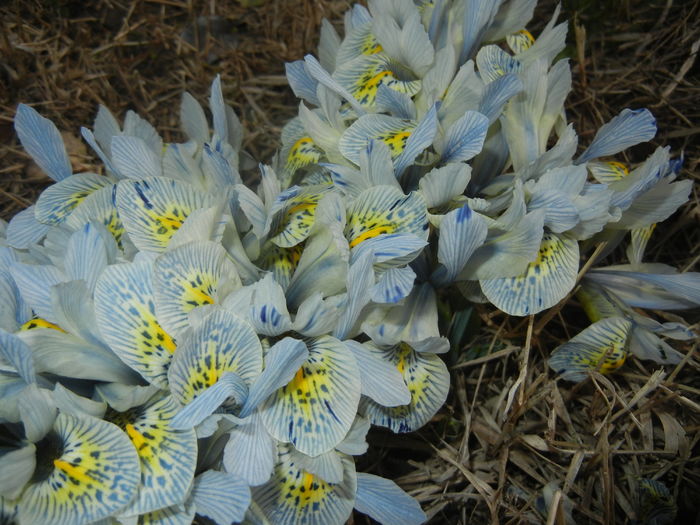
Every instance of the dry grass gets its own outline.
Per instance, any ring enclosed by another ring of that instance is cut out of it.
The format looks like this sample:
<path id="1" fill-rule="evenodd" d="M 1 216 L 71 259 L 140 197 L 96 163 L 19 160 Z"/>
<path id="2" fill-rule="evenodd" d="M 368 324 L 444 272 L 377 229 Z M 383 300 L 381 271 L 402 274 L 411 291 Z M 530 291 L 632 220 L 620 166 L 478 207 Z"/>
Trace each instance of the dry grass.
<path id="1" fill-rule="evenodd" d="M 688 357 L 677 366 L 663 368 L 633 359 L 617 375 L 596 377 L 577 386 L 556 380 L 545 364 L 552 349 L 587 325 L 583 311 L 572 300 L 554 314 L 519 320 L 480 306 L 471 313 L 470 337 L 448 356 L 453 372 L 453 388 L 446 406 L 423 432 L 409 436 L 395 436 L 377 429 L 371 436 L 374 447 L 362 461 L 364 469 L 391 476 L 418 497 L 434 523 L 565 523 L 566 512 L 572 512 L 577 523 L 628 523 L 634 520 L 637 478 L 656 478 L 667 484 L 679 506 L 679 523 L 697 523 L 700 487 L 700 386 L 696 345 L 681 347 Z M 100 102 L 120 117 L 131 108 L 156 125 L 166 140 L 179 140 L 176 106 L 184 89 L 205 103 L 212 76 L 221 73 L 227 101 L 236 108 L 248 132 L 244 147 L 257 159 L 269 159 L 276 148 L 281 125 L 296 112 L 296 104 L 283 76 L 283 61 L 298 59 L 315 48 L 321 17 L 339 20 L 349 2 L 328 0 L 266 1 L 262 8 L 243 7 L 240 3 L 193 0 L 102 0 L 85 4 L 76 0 L 47 2 L 14 0 L 0 7 L 0 215 L 7 219 L 31 203 L 49 182 L 17 145 L 11 122 L 18 101 L 30 103 L 64 130 L 75 170 L 95 169 L 95 159 L 79 141 L 79 126 L 91 123 Z M 696 57 L 700 43 L 700 6 L 698 1 L 571 0 L 565 3 L 565 16 L 572 21 L 567 53 L 572 57 L 575 87 L 568 110 L 585 145 L 598 127 L 624 107 L 649 107 L 659 120 L 659 134 L 653 145 L 634 148 L 628 161 L 638 162 L 660 143 L 687 157 L 681 177 L 698 179 L 700 159 L 700 87 Z M 654 232 L 649 258 L 692 270 L 700 257 L 700 207 L 697 183 L 689 203 Z M 198 43 L 182 34 L 198 17 L 220 16 L 198 27 Z M 538 24 L 544 24 L 555 2 L 548 0 L 538 10 Z M 698 311 L 689 315 L 697 323 Z"/>

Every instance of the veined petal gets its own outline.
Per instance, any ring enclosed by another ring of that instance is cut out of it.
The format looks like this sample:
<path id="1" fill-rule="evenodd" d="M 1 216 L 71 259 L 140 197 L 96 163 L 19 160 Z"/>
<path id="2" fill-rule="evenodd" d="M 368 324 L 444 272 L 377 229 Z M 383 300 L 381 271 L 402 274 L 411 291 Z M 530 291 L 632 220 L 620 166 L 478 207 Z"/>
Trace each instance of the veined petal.
<path id="1" fill-rule="evenodd" d="M 18 262 L 14 262 L 10 268 L 11 274 L 24 300 L 26 300 L 36 314 L 50 322 L 56 322 L 51 301 L 51 287 L 61 282 L 66 281 L 66 277 L 58 268 L 48 265 L 32 265 Z"/>
<path id="2" fill-rule="evenodd" d="M 393 187 L 385 186 L 376 186 L 362 192 L 356 199 L 349 209 L 345 234 L 352 248 L 367 240 L 380 235 L 398 233 L 409 233 L 425 240 L 428 232 L 427 211 L 424 199 L 419 193 L 413 192 L 406 196 L 399 190 Z"/>
<path id="3" fill-rule="evenodd" d="M 21 448 L 13 449 L 3 453 L 0 457 L 0 465 L 3 475 L 0 479 L 0 522 L 11 524 L 15 522 L 1 511 L 7 510 L 2 506 L 5 501 L 18 499 L 26 483 L 29 482 L 34 473 L 36 464 L 36 448 L 33 443 L 29 443 Z"/>
<path id="4" fill-rule="evenodd" d="M 657 129 L 655 117 L 646 109 L 632 110 L 627 108 L 600 128 L 589 146 L 575 162 L 580 165 L 586 161 L 615 154 L 639 143 L 651 140 L 656 134 Z"/>
<path id="5" fill-rule="evenodd" d="M 354 462 L 350 456 L 342 455 L 343 481 L 337 484 L 329 483 L 318 477 L 303 470 L 293 459 L 288 446 L 280 445 L 279 455 L 272 478 L 267 484 L 253 489 L 253 498 L 268 520 L 277 525 L 295 525 L 301 523 L 309 525 L 342 525 L 350 515 L 355 497 L 356 487 L 356 478 Z"/>
<path id="6" fill-rule="evenodd" d="M 361 391 L 359 371 L 354 356 L 339 340 L 329 336 L 323 336 L 307 341 L 309 357 L 289 383 L 267 399 L 261 409 L 261 413 L 265 426 L 273 437 L 282 442 L 291 442 L 298 451 L 314 456 L 330 450 L 341 441 L 349 429 L 356 413 Z"/>
<path id="7" fill-rule="evenodd" d="M 516 74 L 505 74 L 486 85 L 477 108 L 479 113 L 483 114 L 487 118 L 490 125 L 499 117 L 506 102 L 522 91 L 524 87 L 522 82 Z"/>
<path id="8" fill-rule="evenodd" d="M 291 329 L 291 320 L 287 307 L 283 289 L 274 279 L 273 274 L 269 274 L 262 279 L 252 285 L 252 290 L 249 313 L 246 319 L 250 321 L 257 333 L 270 336 L 277 336 Z"/>
<path id="9" fill-rule="evenodd" d="M 469 182 L 471 175 L 471 167 L 464 163 L 450 163 L 445 166 L 433 169 L 421 178 L 419 182 L 420 191 L 424 198 L 427 208 L 432 209 L 439 207 L 449 202 L 455 198 L 463 194 Z"/>
<path id="10" fill-rule="evenodd" d="M 317 91 L 318 81 L 309 74 L 306 68 L 306 63 L 302 60 L 298 60 L 285 63 L 285 71 L 288 83 L 294 93 L 297 97 L 306 101 L 316 106 L 320 105 L 317 95 Z"/>
<path id="11" fill-rule="evenodd" d="M 367 451 L 368 445 L 366 438 L 368 432 L 371 425 L 368 419 L 360 415 L 357 415 L 350 429 L 341 443 L 336 448 L 336 450 L 345 454 L 354 455 L 362 455 Z"/>
<path id="12" fill-rule="evenodd" d="M 362 394 L 369 397 L 382 406 L 390 407 L 408 404 L 411 400 L 411 395 L 401 373 L 387 357 L 387 352 L 379 348 L 370 342 L 364 343 L 349 340 L 344 343 L 352 352 L 356 359 L 359 367 L 362 386 Z"/>
<path id="13" fill-rule="evenodd" d="M 262 268 L 271 272 L 275 280 L 284 290 L 288 287 L 294 273 L 304 250 L 304 245 L 300 244 L 287 248 L 283 248 L 269 242 L 263 249 L 259 263 Z"/>
<path id="14" fill-rule="evenodd" d="M 395 174 L 399 178 L 404 172 L 424 150 L 432 144 L 437 132 L 437 104 L 434 104 L 426 113 L 415 128 L 408 137 L 402 150 L 395 160 Z M 391 148 L 390 142 L 386 144 Z"/>
<path id="15" fill-rule="evenodd" d="M 357 473 L 357 489 L 355 507 L 358 511 L 368 515 L 380 523 L 388 525 L 392 524 L 419 525 L 428 519 L 417 501 L 411 497 L 396 485 L 393 481 L 367 473 Z"/>
<path id="16" fill-rule="evenodd" d="M 368 108 L 374 107 L 379 86 L 384 86 L 390 89 L 412 96 L 419 91 L 421 84 L 419 79 L 403 80 L 408 77 L 407 72 L 402 71 L 398 65 L 390 61 L 383 55 L 366 55 L 361 56 L 346 64 L 340 64 L 333 75 L 337 82 L 351 93 L 361 106 Z"/>
<path id="17" fill-rule="evenodd" d="M 396 303 L 407 296 L 412 290 L 416 277 L 416 273 L 408 266 L 395 268 L 388 268 L 380 275 L 376 283 L 372 288 L 371 297 L 372 301 L 376 303 Z"/>
<path id="18" fill-rule="evenodd" d="M 138 454 L 141 472 L 140 485 L 137 496 L 123 512 L 127 514 L 141 514 L 185 502 L 194 474 L 196 463 L 197 438 L 193 429 L 183 430 L 176 430 L 171 427 L 171 423 L 179 407 L 172 397 L 160 395 L 153 398 L 145 405 L 123 412 L 108 412 L 105 418 L 120 427 L 129 437 Z"/>
<path id="19" fill-rule="evenodd" d="M 71 280 L 83 279 L 92 295 L 98 277 L 111 261 L 108 259 L 110 251 L 105 244 L 105 237 L 96 229 L 102 225 L 92 225 L 88 223 L 79 230 L 73 233 L 69 240 L 64 261 L 64 268 Z"/>
<path id="20" fill-rule="evenodd" d="M 405 150 L 409 138 L 416 128 L 416 122 L 378 114 L 370 114 L 359 118 L 343 133 L 338 144 L 340 151 L 347 159 L 359 165 L 360 155 L 367 147 L 370 140 L 381 141 L 387 145 L 394 160 Z"/>
<path id="21" fill-rule="evenodd" d="M 473 111 L 468 111 L 448 129 L 444 142 L 444 146 L 441 152 L 441 162 L 447 163 L 454 162 L 459 162 L 469 160 L 481 151 L 485 139 L 489 124 L 487 118 L 479 112 Z"/>
<path id="22" fill-rule="evenodd" d="M 678 364 L 685 356 L 670 346 L 670 345 L 646 328 L 642 326 L 637 325 L 632 328 L 630 335 L 629 351 L 635 355 L 639 359 L 647 359 L 662 364 Z"/>
<path id="23" fill-rule="evenodd" d="M 609 184 L 620 180 L 629 174 L 629 169 L 625 164 L 615 161 L 602 162 L 604 161 L 589 161 L 586 166 L 596 180 L 603 184 Z"/>
<path id="24" fill-rule="evenodd" d="M 246 483 L 235 476 L 228 473 L 209 470 L 198 476 L 195 482 L 192 495 L 197 514 L 212 519 L 215 523 L 224 524 L 243 521 L 251 499 L 250 489 Z"/>
<path id="25" fill-rule="evenodd" d="M 119 173 L 126 177 L 139 180 L 148 177 L 158 177 L 162 175 L 161 158 L 157 153 L 153 151 L 143 139 L 137 137 L 121 135 L 112 137 L 111 144 L 112 160 Z"/>
<path id="26" fill-rule="evenodd" d="M 556 348 L 549 360 L 549 367 L 561 374 L 564 379 L 571 381 L 582 381 L 587 377 L 589 372 L 598 370 L 602 373 L 609 373 L 622 366 L 627 357 L 628 337 L 632 324 L 629 320 L 617 317 L 612 317 L 601 320 L 593 324 L 577 335 L 568 342 Z"/>
<path id="27" fill-rule="evenodd" d="M 440 225 L 440 234 L 438 244 L 438 260 L 443 266 L 434 273 L 432 278 L 442 285 L 447 285 L 455 280 L 477 248 L 484 243 L 488 230 L 485 220 L 478 214 L 473 213 L 469 205 L 465 204 L 464 206 L 445 215 Z"/>
<path id="28" fill-rule="evenodd" d="M 302 365 L 309 357 L 309 353 L 305 344 L 301 341 L 289 337 L 285 337 L 270 348 L 265 355 L 265 368 L 252 384 L 248 395 L 239 414 L 242 419 L 250 414 L 263 402 L 276 391 L 289 383 Z"/>
<path id="29" fill-rule="evenodd" d="M 25 383 L 30 384 L 36 382 L 34 362 L 31 350 L 19 337 L 4 330 L 0 330 L 0 362 L 3 366 L 4 370 L 7 365 L 19 375 Z"/>
<path id="30" fill-rule="evenodd" d="M 322 294 L 319 292 L 310 296 L 299 305 L 292 327 L 293 330 L 302 335 L 308 337 L 314 337 L 332 332 L 338 321 L 341 311 L 340 304 L 341 300 L 336 296 L 324 300 Z"/>
<path id="31" fill-rule="evenodd" d="M 446 366 L 440 357 L 434 354 L 416 352 L 407 344 L 403 343 L 385 351 L 384 359 L 394 365 L 401 374 L 411 396 L 410 402 L 404 405 L 392 407 L 386 407 L 366 398 L 362 402 L 360 412 L 364 414 L 373 424 L 390 428 L 394 432 L 401 433 L 415 431 L 429 421 L 445 401 L 449 388 L 449 373 Z"/>
<path id="32" fill-rule="evenodd" d="M 41 116 L 36 110 L 24 104 L 19 104 L 15 118 L 15 130 L 24 148 L 47 175 L 57 182 L 72 175 L 72 168 L 59 131 L 51 121 Z"/>
<path id="33" fill-rule="evenodd" d="M 107 517 L 125 506 L 135 494 L 139 480 L 139 463 L 137 453 L 128 437 L 116 425 L 93 418 L 59 414 L 52 431 L 41 444 L 43 459 L 33 479 L 24 491 L 19 508 L 20 522 L 63 524 L 69 525 L 87 523 Z"/>
<path id="34" fill-rule="evenodd" d="M 491 44 L 482 47 L 477 54 L 476 61 L 482 80 L 487 84 L 509 73 L 518 73 L 522 68 L 522 64 L 517 60 L 501 49 L 499 46 Z"/>
<path id="35" fill-rule="evenodd" d="M 215 383 L 207 388 L 179 411 L 172 420 L 172 427 L 179 430 L 194 428 L 215 412 L 224 402 L 240 405 L 246 398 L 248 394 L 248 387 L 241 377 L 232 372 L 223 372 Z"/>
<path id="36" fill-rule="evenodd" d="M 212 385 L 226 372 L 233 372 L 242 378 L 248 385 L 262 372 L 262 348 L 256 334 L 249 324 L 225 310 L 215 310 L 198 326 L 184 336 L 173 359 L 168 376 L 172 393 L 181 404 L 186 405 Z"/>
<path id="37" fill-rule="evenodd" d="M 191 525 L 195 517 L 196 511 L 191 503 L 186 505 L 178 505 L 142 514 L 138 516 L 138 525 Z"/>
<path id="38" fill-rule="evenodd" d="M 77 230 L 85 224 L 89 222 L 98 222 L 105 226 L 112 235 L 119 246 L 122 247 L 122 239 L 125 233 L 125 229 L 114 202 L 114 198 L 117 186 L 113 184 L 109 185 L 95 191 L 86 197 L 80 205 L 67 217 L 65 222 L 67 226 L 73 230 Z"/>
<path id="39" fill-rule="evenodd" d="M 536 260 L 531 263 L 521 276 L 481 280 L 482 291 L 495 306 L 507 313 L 521 316 L 535 314 L 556 304 L 574 287 L 579 265 L 578 241 L 551 233 L 545 233 Z"/>
<path id="40" fill-rule="evenodd" d="M 363 253 L 354 260 L 350 266 L 347 276 L 346 285 L 347 292 L 343 311 L 333 332 L 334 336 L 340 339 L 344 339 L 349 336 L 359 316 L 362 309 L 370 300 L 372 287 L 374 286 L 375 276 L 373 269 L 373 263 L 374 255 L 371 250 Z"/>
<path id="41" fill-rule="evenodd" d="M 641 264 L 642 262 L 644 253 L 649 240 L 656 226 L 655 223 L 644 227 L 632 229 L 631 232 L 631 242 L 627 250 L 627 257 L 632 265 Z"/>
<path id="42" fill-rule="evenodd" d="M 309 54 L 304 57 L 305 65 L 307 71 L 312 77 L 331 91 L 339 95 L 349 103 L 358 115 L 362 115 L 366 112 L 363 107 L 351 93 L 325 70 L 313 56 Z"/>
<path id="43" fill-rule="evenodd" d="M 53 374 L 70 378 L 85 379 L 94 381 L 121 382 L 127 384 L 133 384 L 139 381 L 138 375 L 118 358 L 112 351 L 102 345 L 96 345 L 67 333 L 52 329 L 21 331 L 18 336 L 31 348 L 37 372 Z"/>
<path id="44" fill-rule="evenodd" d="M 166 252 L 157 258 L 154 265 L 153 284 L 156 308 L 159 320 L 167 331 L 177 337 L 188 327 L 188 313 L 195 308 L 200 306 L 219 303 L 228 293 L 240 287 L 241 283 L 236 268 L 221 245 L 210 241 L 195 241 Z"/>
<path id="45" fill-rule="evenodd" d="M 535 39 L 530 32 L 525 29 L 523 29 L 515 33 L 511 34 L 506 37 L 506 41 L 509 47 L 516 55 L 530 48 L 535 41 Z"/>
<path id="46" fill-rule="evenodd" d="M 49 229 L 48 225 L 39 222 L 35 217 L 35 206 L 32 205 L 16 214 L 10 221 L 7 227 L 6 236 L 8 245 L 17 249 L 27 249 L 32 245 L 37 243 L 43 239 Z"/>
<path id="47" fill-rule="evenodd" d="M 270 241 L 281 247 L 291 247 L 305 240 L 309 235 L 314 224 L 317 205 L 326 192 L 330 190 L 330 186 L 311 186 L 300 188 L 294 187 L 280 194 L 273 205 L 268 222 Z M 291 194 L 287 193 L 293 189 L 297 190 Z"/>
<path id="48" fill-rule="evenodd" d="M 73 175 L 45 189 L 38 198 L 35 209 L 35 217 L 39 222 L 47 224 L 60 224 L 87 196 L 111 183 L 108 178 L 94 173 L 82 173 Z"/>
<path id="49" fill-rule="evenodd" d="M 140 250 L 162 252 L 168 244 L 172 236 L 182 225 L 189 214 L 198 208 L 211 207 L 214 203 L 211 197 L 198 191 L 193 187 L 179 181 L 162 177 L 156 177 L 140 180 L 124 180 L 117 185 L 116 202 L 120 217 L 131 239 Z"/>
<path id="50" fill-rule="evenodd" d="M 163 328 L 157 320 L 151 273 L 153 268 L 149 262 L 112 265 L 106 269 L 97 282 L 95 293 L 95 311 L 98 326 L 103 337 L 120 359 L 140 374 L 148 381 L 161 388 L 166 388 L 168 367 L 176 347 L 175 341 Z"/>
<path id="51" fill-rule="evenodd" d="M 229 432 L 230 436 L 224 450 L 223 463 L 226 470 L 240 478 L 250 485 L 255 486 L 263 484 L 270 478 L 276 459 L 277 453 L 276 442 L 269 434 L 263 424 L 259 413 L 255 412 Z"/>
<path id="52" fill-rule="evenodd" d="M 184 92 L 181 100 L 180 109 L 180 117 L 181 127 L 189 139 L 201 143 L 206 142 L 209 138 L 209 128 L 205 114 L 203 109 L 197 100 L 188 92 Z"/>
<path id="53" fill-rule="evenodd" d="M 17 402 L 21 421 L 24 427 L 26 439 L 34 443 L 38 442 L 52 429 L 57 413 L 57 409 L 51 395 L 50 391 L 39 387 L 35 383 L 27 386 L 22 392 Z"/>

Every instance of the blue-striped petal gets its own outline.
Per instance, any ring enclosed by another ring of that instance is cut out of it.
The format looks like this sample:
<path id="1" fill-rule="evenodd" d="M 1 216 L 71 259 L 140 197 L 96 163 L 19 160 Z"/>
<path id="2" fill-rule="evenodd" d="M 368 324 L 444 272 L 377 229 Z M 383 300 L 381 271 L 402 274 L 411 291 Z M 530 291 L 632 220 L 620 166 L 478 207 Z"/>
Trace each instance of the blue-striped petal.
<path id="1" fill-rule="evenodd" d="M 340 483 L 329 483 L 319 477 L 304 471 L 295 461 L 288 447 L 281 444 L 272 479 L 264 485 L 253 489 L 253 499 L 269 522 L 279 525 L 295 525 L 301 523 L 309 525 L 343 525 L 351 514 L 356 490 L 356 476 L 354 462 L 350 456 L 342 455 L 343 479 Z"/>
<path id="2" fill-rule="evenodd" d="M 602 319 L 590 326 L 566 343 L 556 348 L 549 359 L 549 366 L 569 381 L 582 381 L 588 376 L 589 372 L 598 371 L 602 373 L 610 373 L 624 364 L 628 354 L 628 336 L 633 324 L 628 320 L 617 317 Z"/>
<path id="3" fill-rule="evenodd" d="M 38 198 L 35 209 L 35 216 L 38 221 L 47 224 L 59 224 L 90 194 L 110 183 L 109 178 L 93 173 L 81 173 L 69 177 L 45 189 Z"/>
<path id="4" fill-rule="evenodd" d="M 142 179 L 148 177 L 158 177 L 162 175 L 161 156 L 154 152 L 144 140 L 138 137 L 128 136 L 114 136 L 111 141 L 112 161 L 121 175 L 133 179 Z"/>
<path id="5" fill-rule="evenodd" d="M 184 245 L 162 254 L 155 260 L 153 283 L 156 307 L 159 320 L 167 331 L 177 337 L 188 327 L 188 313 L 195 308 L 200 306 L 219 303 L 228 293 L 240 287 L 240 279 L 234 265 L 221 245 L 207 241 L 196 241 Z"/>
<path id="6" fill-rule="evenodd" d="M 411 395 L 401 373 L 386 356 L 386 352 L 370 342 L 364 343 L 349 340 L 344 343 L 352 352 L 356 359 L 359 367 L 362 387 L 362 394 L 370 398 L 381 405 L 389 407 L 409 404 L 411 400 Z"/>
<path id="7" fill-rule="evenodd" d="M 621 113 L 602 126 L 587 149 L 580 155 L 576 162 L 578 164 L 600 157 L 613 155 L 639 143 L 649 141 L 656 135 L 657 128 L 655 119 L 649 110 L 645 109 L 634 110 L 624 109 Z"/>
<path id="8" fill-rule="evenodd" d="M 172 426 L 176 429 L 190 429 L 197 426 L 213 413 L 225 402 L 233 404 L 241 404 L 248 394 L 248 387 L 241 377 L 232 372 L 223 372 L 215 383 L 207 388 L 184 407 L 180 409 L 173 419 Z"/>
<path id="9" fill-rule="evenodd" d="M 245 482 L 233 475 L 228 473 L 209 470 L 198 476 L 195 481 L 192 496 L 197 514 L 211 519 L 218 524 L 226 524 L 243 521 L 251 499 L 250 490 Z"/>
<path id="10" fill-rule="evenodd" d="M 215 310 L 196 327 L 185 335 L 179 343 L 178 349 L 172 361 L 168 376 L 172 393 L 181 404 L 186 405 L 212 385 L 226 372 L 232 372 L 240 376 L 248 386 L 262 371 L 262 348 L 256 334 L 249 324 L 225 310 Z"/>
<path id="11" fill-rule="evenodd" d="M 443 404 L 447 396 L 450 380 L 446 365 L 438 355 L 430 353 L 421 353 L 417 352 L 407 344 L 403 343 L 395 347 L 385 350 L 383 358 L 392 364 L 400 372 L 411 395 L 410 402 L 406 404 L 393 407 L 385 407 L 367 398 L 363 399 L 360 412 L 370 419 L 370 423 L 390 428 L 393 432 L 402 433 L 416 430 L 428 422 Z"/>
<path id="12" fill-rule="evenodd" d="M 264 483 L 270 478 L 276 460 L 277 450 L 275 441 L 266 430 L 258 413 L 253 414 L 231 430 L 229 439 L 224 450 L 223 463 L 226 470 L 243 480 L 251 486 L 256 486 Z"/>
<path id="13" fill-rule="evenodd" d="M 386 525 L 398 524 L 413 525 L 419 525 L 428 520 L 417 501 L 411 497 L 401 489 L 392 481 L 375 475 L 364 473 L 357 473 L 357 489 L 355 507 L 358 511 L 368 515 L 380 523 Z"/>
<path id="14" fill-rule="evenodd" d="M 35 217 L 35 206 L 32 205 L 16 214 L 10 221 L 7 227 L 6 234 L 7 244 L 12 247 L 18 249 L 26 249 L 42 240 L 49 229 L 48 225 L 39 222 Z"/>
<path id="15" fill-rule="evenodd" d="M 71 164 L 59 131 L 51 121 L 43 117 L 34 109 L 24 104 L 19 104 L 15 118 L 15 129 L 22 145 L 46 174 L 55 181 L 63 180 L 72 174 Z"/>
<path id="16" fill-rule="evenodd" d="M 182 129 L 190 140 L 201 143 L 206 142 L 209 138 L 209 126 L 203 109 L 197 100 L 189 92 L 184 92 L 181 100 L 180 109 L 180 121 Z"/>
<path id="17" fill-rule="evenodd" d="M 482 280 L 480 284 L 483 292 L 494 305 L 508 314 L 521 316 L 534 314 L 555 305 L 574 287 L 579 266 L 579 248 L 576 240 L 550 233 L 545 233 L 536 260 L 530 263 L 521 276 Z"/>
<path id="18" fill-rule="evenodd" d="M 131 239 L 140 250 L 162 252 L 168 244 L 172 236 L 180 227 L 190 213 L 196 209 L 213 206 L 214 202 L 211 197 L 182 182 L 162 177 L 157 177 L 141 180 L 124 180 L 118 184 L 116 196 L 116 204 L 121 219 Z"/>
<path id="19" fill-rule="evenodd" d="M 482 80 L 487 84 L 509 73 L 518 73 L 522 68 L 522 64 L 516 59 L 511 56 L 496 45 L 486 45 L 479 50 L 476 57 L 476 61 Z"/>
<path id="20" fill-rule="evenodd" d="M 114 199 L 116 187 L 113 183 L 100 189 L 95 191 L 85 198 L 83 202 L 66 218 L 66 224 L 70 229 L 76 230 L 80 228 L 88 222 L 98 222 L 105 226 L 112 235 L 119 246 L 123 248 L 122 238 L 126 232 L 120 216 L 114 203 Z"/>
<path id="21" fill-rule="evenodd" d="M 23 298 L 37 315 L 51 322 L 57 322 L 53 310 L 51 298 L 51 287 L 61 282 L 66 281 L 66 277 L 59 269 L 54 266 L 44 265 L 34 265 L 16 262 L 11 267 L 11 273 Z"/>
<path id="22" fill-rule="evenodd" d="M 486 135 L 489 123 L 486 117 L 480 113 L 475 111 L 467 111 L 463 116 L 452 125 L 446 133 L 443 150 L 441 153 L 441 161 L 445 163 L 465 161 L 470 159 L 481 151 Z"/>
<path id="23" fill-rule="evenodd" d="M 124 512 L 126 514 L 141 514 L 184 502 L 194 476 L 197 454 L 197 439 L 193 429 L 183 430 L 175 430 L 171 424 L 179 407 L 171 396 L 154 396 L 147 404 L 124 412 L 108 412 L 106 418 L 121 427 L 131 440 L 138 454 L 141 473 L 139 490 L 137 495 Z"/>
<path id="24" fill-rule="evenodd" d="M 148 381 L 161 388 L 167 387 L 167 371 L 176 346 L 175 342 L 159 323 L 157 318 L 151 278 L 152 267 L 149 262 L 117 264 L 108 267 L 98 280 L 95 291 L 95 311 L 98 326 L 103 337 L 120 359 L 140 374 Z"/>
<path id="25" fill-rule="evenodd" d="M 431 107 L 421 119 L 415 128 L 408 137 L 402 150 L 396 158 L 394 167 L 396 176 L 400 177 L 408 167 L 412 165 L 416 158 L 427 148 L 432 144 L 437 132 L 437 104 Z M 392 142 L 387 143 L 389 146 Z"/>
<path id="26" fill-rule="evenodd" d="M 93 418 L 59 414 L 52 431 L 40 444 L 41 454 L 41 467 L 23 493 L 20 503 L 20 522 L 76 525 L 91 522 L 107 517 L 127 505 L 136 493 L 140 473 L 137 453 L 127 435 L 113 424 Z"/>
<path id="27" fill-rule="evenodd" d="M 1 511 L 4 511 L 3 505 L 4 501 L 17 500 L 21 493 L 26 483 L 30 481 L 34 473 L 36 465 L 36 448 L 33 443 L 29 443 L 20 448 L 6 450 L 0 458 L 0 470 L 4 474 L 0 479 L 0 523 L 12 524 L 10 523 L 16 523 Z"/>
<path id="28" fill-rule="evenodd" d="M 331 449 L 341 441 L 349 429 L 357 411 L 361 388 L 359 372 L 355 358 L 339 340 L 329 336 L 323 336 L 307 341 L 309 358 L 298 370 L 291 381 L 266 400 L 260 410 L 265 426 L 273 437 L 282 442 L 291 442 L 297 450 L 309 455 L 317 455 Z"/>
<path id="29" fill-rule="evenodd" d="M 372 288 L 371 297 L 372 301 L 376 303 L 396 303 L 407 296 L 412 290 L 416 278 L 416 274 L 409 265 L 404 267 L 392 268 L 387 269 L 381 274 Z"/>
<path id="30" fill-rule="evenodd" d="M 5 367 L 9 365 L 22 379 L 25 383 L 30 384 L 36 382 L 34 362 L 31 350 L 19 337 L 4 330 L 0 330 L 0 356 L 3 368 L 7 371 Z"/>

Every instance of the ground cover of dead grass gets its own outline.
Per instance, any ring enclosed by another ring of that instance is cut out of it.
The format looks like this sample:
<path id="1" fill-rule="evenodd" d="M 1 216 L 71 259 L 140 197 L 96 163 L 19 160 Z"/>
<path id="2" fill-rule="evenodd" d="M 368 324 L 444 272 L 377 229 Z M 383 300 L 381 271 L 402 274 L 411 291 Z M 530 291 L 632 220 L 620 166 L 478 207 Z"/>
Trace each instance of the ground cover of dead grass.
<path id="1" fill-rule="evenodd" d="M 434 523 L 565 523 L 569 512 L 577 523 L 629 523 L 636 519 L 638 478 L 657 478 L 669 488 L 679 510 L 677 523 L 698 523 L 700 484 L 700 385 L 696 342 L 678 348 L 688 355 L 677 367 L 662 367 L 632 359 L 614 376 L 596 375 L 579 386 L 557 380 L 545 364 L 552 349 L 588 325 L 576 300 L 532 318 L 514 318 L 479 305 L 469 315 L 468 306 L 452 297 L 444 297 L 453 312 L 461 310 L 470 320 L 468 334 L 447 357 L 453 373 L 453 388 L 447 404 L 430 425 L 416 435 L 396 436 L 378 430 L 371 434 L 372 450 L 362 461 L 364 468 L 394 478 L 420 500 Z M 90 125 L 100 102 L 120 117 L 131 108 L 157 126 L 166 141 L 182 139 L 176 115 L 180 95 L 185 89 L 205 104 L 212 76 L 221 73 L 226 101 L 234 106 L 248 132 L 244 145 L 255 159 L 268 160 L 279 144 L 280 127 L 296 113 L 297 102 L 286 85 L 282 64 L 315 49 L 321 17 L 339 22 L 348 2 L 337 0 L 301 0 L 265 1 L 260 6 L 212 0 L 55 0 L 13 0 L 0 6 L 0 216 L 7 219 L 32 203 L 49 181 L 19 148 L 11 123 L 18 102 L 30 103 L 62 130 L 76 171 L 96 170 L 96 159 L 79 139 L 79 126 Z M 659 133 L 652 145 L 635 147 L 628 161 L 639 162 L 659 143 L 686 157 L 681 177 L 697 180 L 700 157 L 700 85 L 699 81 L 700 5 L 698 1 L 571 0 L 564 3 L 564 16 L 571 21 L 567 53 L 573 61 L 575 89 L 567 108 L 584 145 L 598 127 L 624 107 L 649 107 L 658 119 Z M 700 254 L 700 207 L 697 183 L 688 204 L 654 231 L 647 258 L 695 271 Z M 555 2 L 548 0 L 539 8 L 536 26 L 546 22 Z M 615 251 L 606 262 L 621 262 L 624 256 Z M 688 318 L 697 325 L 699 312 L 690 312 Z M 366 517 L 355 516 L 356 523 L 367 523 Z"/>

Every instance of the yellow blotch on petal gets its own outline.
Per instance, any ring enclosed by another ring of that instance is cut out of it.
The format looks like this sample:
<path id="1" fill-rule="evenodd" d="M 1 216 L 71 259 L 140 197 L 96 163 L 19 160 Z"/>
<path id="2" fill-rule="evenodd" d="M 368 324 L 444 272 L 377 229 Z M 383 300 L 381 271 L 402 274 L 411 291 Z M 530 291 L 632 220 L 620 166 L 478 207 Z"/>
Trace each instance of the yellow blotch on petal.
<path id="1" fill-rule="evenodd" d="M 65 473 L 69 477 L 81 483 L 88 484 L 93 480 L 88 474 L 88 468 L 81 465 L 74 465 L 66 461 L 59 459 L 55 459 L 53 462 L 55 467 Z"/>
<path id="2" fill-rule="evenodd" d="M 61 332 L 66 333 L 61 327 L 44 319 L 40 318 L 35 318 L 26 322 L 20 326 L 19 331 L 26 331 L 39 328 L 50 329 L 56 330 Z"/>

